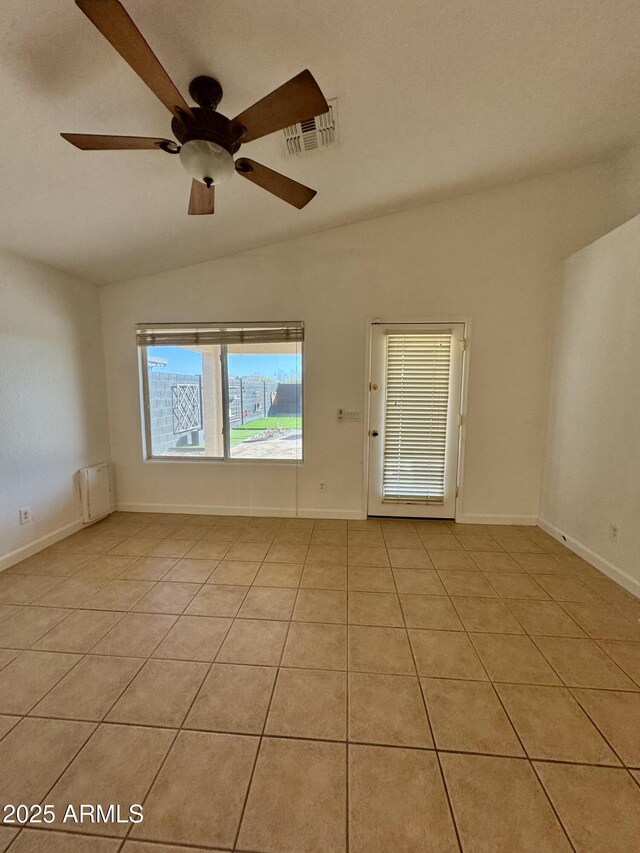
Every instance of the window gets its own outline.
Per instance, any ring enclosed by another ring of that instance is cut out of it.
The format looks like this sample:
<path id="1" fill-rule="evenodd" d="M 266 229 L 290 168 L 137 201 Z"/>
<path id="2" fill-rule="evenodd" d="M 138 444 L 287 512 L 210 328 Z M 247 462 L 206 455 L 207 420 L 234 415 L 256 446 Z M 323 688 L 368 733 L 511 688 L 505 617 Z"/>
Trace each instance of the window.
<path id="1" fill-rule="evenodd" d="M 146 458 L 293 460 L 302 459 L 302 365 L 303 323 L 142 325 L 137 328 L 137 339 L 141 360 L 145 448 Z"/>

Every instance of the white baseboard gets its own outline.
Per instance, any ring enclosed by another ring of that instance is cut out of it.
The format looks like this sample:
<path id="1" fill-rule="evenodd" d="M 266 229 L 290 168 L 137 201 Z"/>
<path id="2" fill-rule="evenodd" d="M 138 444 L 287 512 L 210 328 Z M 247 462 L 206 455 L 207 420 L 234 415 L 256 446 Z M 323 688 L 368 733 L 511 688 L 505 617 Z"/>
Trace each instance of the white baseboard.
<path id="1" fill-rule="evenodd" d="M 128 512 L 209 514 L 218 515 L 232 515 L 266 517 L 284 517 L 347 519 L 362 519 L 367 517 L 362 513 L 341 509 L 301 509 L 277 507 L 264 507 L 197 505 L 126 503 L 120 503 L 116 506 L 117 511 Z"/>
<path id="2" fill-rule="evenodd" d="M 82 519 L 77 520 L 57 529 L 50 533 L 6 554 L 0 556 L 0 571 L 4 570 L 37 553 L 78 531 L 84 527 Z"/>
<path id="3" fill-rule="evenodd" d="M 555 539 L 564 544 L 574 552 L 634 595 L 640 597 L 640 582 L 610 562 L 579 542 L 568 536 L 559 529 L 543 518 L 539 518 L 538 523 L 541 528 Z"/>
<path id="4" fill-rule="evenodd" d="M 464 514 L 459 516 L 455 519 L 457 523 L 505 525 L 519 525 L 536 526 L 538 523 L 538 516 L 530 515 L 518 516 L 502 515 Z"/>

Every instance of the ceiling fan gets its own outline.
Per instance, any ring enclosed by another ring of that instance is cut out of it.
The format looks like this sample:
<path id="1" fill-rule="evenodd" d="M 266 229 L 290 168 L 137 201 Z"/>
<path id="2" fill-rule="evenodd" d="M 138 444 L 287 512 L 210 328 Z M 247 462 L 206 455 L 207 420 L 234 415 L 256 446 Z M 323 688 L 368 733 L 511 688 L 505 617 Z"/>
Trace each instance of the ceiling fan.
<path id="1" fill-rule="evenodd" d="M 81 150 L 112 150 L 155 149 L 179 155 L 182 165 L 193 178 L 188 210 L 188 214 L 212 214 L 214 210 L 214 188 L 228 179 L 235 172 L 299 209 L 303 208 L 317 192 L 249 158 L 232 159 L 241 145 L 328 111 L 328 104 L 313 76 L 308 70 L 303 71 L 231 120 L 216 110 L 223 93 L 220 83 L 211 76 L 197 76 L 189 84 L 189 93 L 199 107 L 190 107 L 183 98 L 119 0 L 75 0 L 77 5 L 172 114 L 171 130 L 181 144 L 169 139 L 146 137 L 61 133 L 63 138 Z"/>

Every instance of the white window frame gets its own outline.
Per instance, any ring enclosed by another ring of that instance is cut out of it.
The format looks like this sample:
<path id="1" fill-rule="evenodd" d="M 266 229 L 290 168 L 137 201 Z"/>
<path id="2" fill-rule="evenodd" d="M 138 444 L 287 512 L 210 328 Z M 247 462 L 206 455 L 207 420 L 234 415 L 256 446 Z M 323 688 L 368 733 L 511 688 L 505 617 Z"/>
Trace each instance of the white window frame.
<path id="1" fill-rule="evenodd" d="M 153 450 L 151 430 L 151 409 L 149 389 L 148 362 L 148 348 L 157 344 L 142 344 L 138 342 L 138 354 L 142 448 L 143 461 L 148 462 L 173 463 L 258 464 L 262 466 L 281 465 L 289 466 L 302 464 L 304 457 L 305 366 L 304 337 L 299 342 L 302 365 L 300 385 L 301 409 L 301 453 L 299 458 L 293 459 L 245 458 L 232 456 L 230 442 L 228 369 L 227 344 L 221 344 L 221 374 L 223 409 L 222 413 L 223 425 L 223 456 L 170 456 L 154 455 Z M 149 327 L 171 329 L 183 328 L 187 326 L 200 327 L 200 326 L 219 327 L 231 326 L 249 329 L 253 327 L 292 325 L 275 322 L 267 323 L 184 323 L 138 324 L 138 338 L 142 328 Z M 304 328 L 304 324 L 301 320 L 294 325 Z M 166 346 L 181 345 L 164 342 Z"/>

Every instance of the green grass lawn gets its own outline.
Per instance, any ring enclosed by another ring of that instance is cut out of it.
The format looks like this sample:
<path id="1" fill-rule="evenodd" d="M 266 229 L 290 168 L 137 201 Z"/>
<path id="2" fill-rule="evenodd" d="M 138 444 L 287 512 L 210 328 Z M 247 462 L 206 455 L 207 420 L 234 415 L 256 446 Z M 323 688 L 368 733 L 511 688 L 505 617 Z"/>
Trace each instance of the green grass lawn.
<path id="1" fill-rule="evenodd" d="M 295 429 L 301 429 L 302 425 L 302 418 L 299 416 L 292 415 L 290 416 L 276 416 L 258 419 L 239 427 L 231 429 L 230 440 L 231 446 L 236 445 L 266 429 L 272 428 Z"/>

